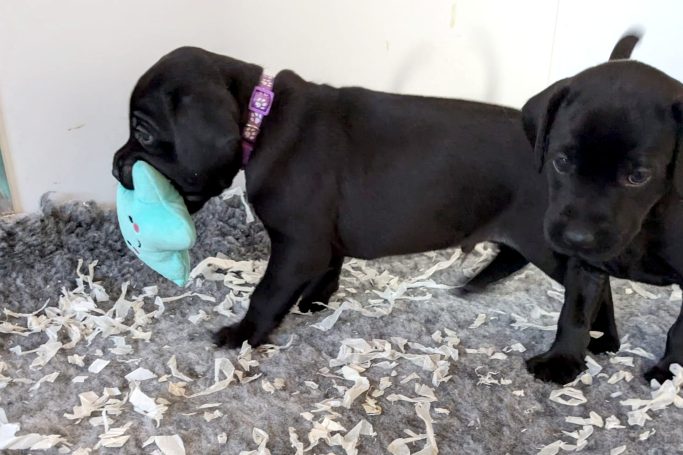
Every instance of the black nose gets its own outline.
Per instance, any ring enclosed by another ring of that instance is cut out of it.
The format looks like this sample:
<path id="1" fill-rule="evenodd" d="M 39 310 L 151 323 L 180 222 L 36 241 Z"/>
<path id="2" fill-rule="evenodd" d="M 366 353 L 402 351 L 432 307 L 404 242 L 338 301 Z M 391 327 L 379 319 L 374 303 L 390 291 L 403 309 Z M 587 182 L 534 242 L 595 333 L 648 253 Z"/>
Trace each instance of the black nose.
<path id="1" fill-rule="evenodd" d="M 114 177 L 117 181 L 120 181 L 120 175 L 119 168 L 116 164 L 113 166 L 112 173 Z"/>
<path id="2" fill-rule="evenodd" d="M 584 229 L 578 228 L 569 228 L 564 233 L 564 238 L 565 242 L 573 247 L 584 249 L 592 247 L 595 243 L 595 237 L 593 233 Z"/>

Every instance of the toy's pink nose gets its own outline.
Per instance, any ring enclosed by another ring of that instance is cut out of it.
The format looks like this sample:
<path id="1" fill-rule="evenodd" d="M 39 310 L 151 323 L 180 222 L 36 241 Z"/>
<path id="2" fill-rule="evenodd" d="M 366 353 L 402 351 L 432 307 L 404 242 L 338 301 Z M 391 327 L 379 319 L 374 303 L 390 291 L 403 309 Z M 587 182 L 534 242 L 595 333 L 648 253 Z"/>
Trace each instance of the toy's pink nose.
<path id="1" fill-rule="evenodd" d="M 140 231 L 140 229 L 138 225 L 137 224 L 133 224 L 134 231 L 137 233 L 141 232 Z"/>

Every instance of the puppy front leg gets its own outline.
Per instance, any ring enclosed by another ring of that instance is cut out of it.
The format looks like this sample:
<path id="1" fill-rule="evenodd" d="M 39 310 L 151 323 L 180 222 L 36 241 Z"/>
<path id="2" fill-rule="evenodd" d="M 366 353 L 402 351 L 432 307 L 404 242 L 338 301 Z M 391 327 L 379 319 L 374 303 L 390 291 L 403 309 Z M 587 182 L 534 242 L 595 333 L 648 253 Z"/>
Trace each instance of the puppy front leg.
<path id="1" fill-rule="evenodd" d="M 545 353 L 532 358 L 527 361 L 527 368 L 536 378 L 561 384 L 565 384 L 573 380 L 579 373 L 585 369 L 585 357 L 590 340 L 590 333 L 591 326 L 597 315 L 605 293 L 605 288 L 609 286 L 609 276 L 572 257 L 569 262 L 565 276 L 565 301 L 559 317 L 556 339 L 550 349 Z"/>
<path id="2" fill-rule="evenodd" d="M 676 320 L 668 332 L 665 353 L 661 360 L 654 366 L 645 373 L 645 379 L 649 381 L 655 379 L 661 384 L 668 379 L 672 378 L 672 374 L 669 369 L 670 365 L 676 363 L 683 366 L 683 307 Z"/>
<path id="3" fill-rule="evenodd" d="M 252 347 L 263 343 L 292 307 L 297 301 L 303 290 L 311 280 L 325 272 L 330 260 L 329 252 L 325 253 L 324 248 L 317 248 L 305 243 L 272 243 L 270 259 L 264 276 L 255 289 L 251 297 L 249 307 L 245 316 L 240 322 L 232 326 L 224 327 L 217 332 L 214 337 L 215 344 L 219 346 L 239 347 L 246 339 Z"/>
<path id="4" fill-rule="evenodd" d="M 600 354 L 608 352 L 617 352 L 620 347 L 620 341 L 614 315 L 614 308 L 610 286 L 608 284 L 604 289 L 602 299 L 595 319 L 591 327 L 591 331 L 598 331 L 604 334 L 598 338 L 591 338 L 588 348 L 591 353 Z"/>

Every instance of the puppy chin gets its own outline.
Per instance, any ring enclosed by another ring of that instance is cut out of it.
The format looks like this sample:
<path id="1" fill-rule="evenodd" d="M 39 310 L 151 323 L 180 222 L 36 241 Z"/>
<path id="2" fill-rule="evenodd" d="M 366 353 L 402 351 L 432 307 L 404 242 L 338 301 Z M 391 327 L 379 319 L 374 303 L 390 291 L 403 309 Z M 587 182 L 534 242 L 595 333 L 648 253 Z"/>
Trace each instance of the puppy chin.
<path id="1" fill-rule="evenodd" d="M 625 247 L 619 244 L 611 244 L 602 245 L 598 248 L 582 249 L 565 245 L 562 241 L 547 235 L 546 236 L 546 240 L 552 249 L 557 252 L 572 257 L 578 257 L 588 262 L 595 263 L 600 263 L 607 262 L 619 256 Z"/>
<path id="2" fill-rule="evenodd" d="M 185 204 L 190 214 L 194 214 L 200 211 L 208 201 L 211 197 L 204 197 L 198 196 L 192 195 L 194 196 L 189 196 L 184 198 Z"/>

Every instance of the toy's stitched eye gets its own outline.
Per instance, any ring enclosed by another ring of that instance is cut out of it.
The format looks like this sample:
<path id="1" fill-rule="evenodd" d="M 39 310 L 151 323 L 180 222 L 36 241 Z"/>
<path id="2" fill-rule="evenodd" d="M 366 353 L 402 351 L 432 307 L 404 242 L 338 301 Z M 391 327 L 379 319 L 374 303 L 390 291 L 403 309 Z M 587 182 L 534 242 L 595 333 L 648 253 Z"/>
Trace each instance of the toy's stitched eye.
<path id="1" fill-rule="evenodd" d="M 134 223 L 132 216 L 128 216 L 129 221 L 132 223 Z"/>

